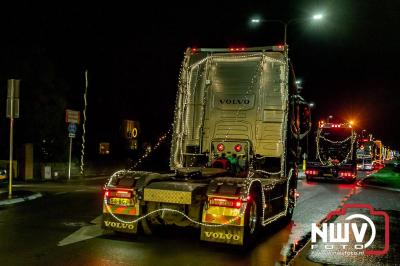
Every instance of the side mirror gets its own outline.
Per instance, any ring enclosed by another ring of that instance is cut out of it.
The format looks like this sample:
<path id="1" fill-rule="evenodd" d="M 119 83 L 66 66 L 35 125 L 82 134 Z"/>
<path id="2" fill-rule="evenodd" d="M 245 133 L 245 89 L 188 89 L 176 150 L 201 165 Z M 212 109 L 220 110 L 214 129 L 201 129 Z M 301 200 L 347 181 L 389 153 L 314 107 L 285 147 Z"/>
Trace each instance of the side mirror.
<path id="1" fill-rule="evenodd" d="M 295 115 L 294 120 L 292 123 L 292 129 L 296 136 L 296 138 L 301 139 L 303 138 L 310 132 L 312 123 L 311 122 L 311 109 L 309 104 L 303 101 L 301 102 L 296 104 L 295 106 L 294 115 Z"/>
<path id="2" fill-rule="evenodd" d="M 308 132 L 311 128 L 311 109 L 308 103 L 306 104 L 302 104 L 300 105 L 301 111 L 301 118 L 300 131 L 301 133 Z"/>

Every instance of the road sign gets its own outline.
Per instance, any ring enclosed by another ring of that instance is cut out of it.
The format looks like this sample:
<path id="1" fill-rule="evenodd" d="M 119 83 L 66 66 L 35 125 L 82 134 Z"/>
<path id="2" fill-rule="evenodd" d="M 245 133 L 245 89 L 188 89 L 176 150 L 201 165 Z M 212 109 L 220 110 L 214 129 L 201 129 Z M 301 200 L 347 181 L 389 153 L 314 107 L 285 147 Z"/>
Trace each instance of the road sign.
<path id="1" fill-rule="evenodd" d="M 66 122 L 69 123 L 74 123 L 79 124 L 80 122 L 80 113 L 79 111 L 71 110 L 67 109 L 66 112 Z"/>
<path id="2" fill-rule="evenodd" d="M 6 108 L 6 117 L 9 118 L 13 117 L 14 118 L 19 118 L 19 99 L 15 98 L 14 99 L 8 98 L 7 97 Z M 12 108 L 13 110 L 10 109 Z"/>
<path id="3" fill-rule="evenodd" d="M 69 138 L 75 138 L 76 134 L 75 136 L 75 133 L 69 133 Z"/>
<path id="4" fill-rule="evenodd" d="M 8 82 L 7 95 L 6 110 L 6 114 L 7 118 L 19 118 L 19 104 L 20 84 L 20 80 L 13 79 L 9 79 Z"/>
<path id="5" fill-rule="evenodd" d="M 75 123 L 69 123 L 68 128 L 68 132 L 74 134 L 77 132 L 77 124 Z"/>

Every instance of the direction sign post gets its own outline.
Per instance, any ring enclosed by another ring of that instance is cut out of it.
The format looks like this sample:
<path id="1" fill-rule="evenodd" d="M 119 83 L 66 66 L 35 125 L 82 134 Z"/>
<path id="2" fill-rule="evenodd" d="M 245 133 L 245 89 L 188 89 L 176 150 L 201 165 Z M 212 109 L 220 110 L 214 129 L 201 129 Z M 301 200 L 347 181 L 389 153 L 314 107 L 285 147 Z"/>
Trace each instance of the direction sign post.
<path id="1" fill-rule="evenodd" d="M 69 145 L 69 159 L 68 174 L 68 180 L 70 180 L 71 174 L 71 165 L 72 149 L 72 137 L 69 137 L 70 140 Z"/>
<path id="2" fill-rule="evenodd" d="M 68 175 L 68 180 L 70 180 L 71 176 L 71 168 L 72 150 L 72 139 L 76 137 L 75 136 L 77 130 L 77 126 L 80 122 L 80 112 L 78 111 L 71 110 L 67 109 L 66 112 L 66 122 L 68 123 L 69 143 L 69 156 Z"/>

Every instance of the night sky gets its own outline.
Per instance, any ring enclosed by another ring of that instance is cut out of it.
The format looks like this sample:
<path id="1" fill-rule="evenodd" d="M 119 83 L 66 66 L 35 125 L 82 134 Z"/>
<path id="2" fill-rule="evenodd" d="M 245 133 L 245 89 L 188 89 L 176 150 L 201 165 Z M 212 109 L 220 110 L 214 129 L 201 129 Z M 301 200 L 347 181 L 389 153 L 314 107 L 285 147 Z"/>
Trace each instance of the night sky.
<path id="1" fill-rule="evenodd" d="M 317 120 L 332 115 L 336 118 L 355 121 L 358 129 L 366 129 L 385 144 L 398 149 L 400 97 L 399 83 L 400 77 L 399 59 L 400 1 L 379 0 L 358 1 L 354 0 L 310 1 L 293 0 L 289 1 L 221 1 L 217 4 L 205 1 L 194 1 L 171 4 L 171 1 L 157 2 L 117 1 L 82 3 L 56 1 L 44 3 L 15 2 L 11 5 L 0 4 L 0 29 L 2 37 L 0 48 L 0 98 L 4 105 L 0 110 L 2 132 L 7 132 L 7 121 L 5 117 L 5 103 L 6 79 L 11 78 L 21 78 L 21 117 L 17 122 L 17 142 L 36 141 L 43 135 L 66 138 L 66 126 L 63 117 L 65 108 L 83 110 L 84 70 L 89 70 L 88 108 L 88 146 L 96 147 L 98 141 L 108 141 L 117 136 L 118 128 L 122 119 L 139 120 L 142 126 L 142 139 L 151 141 L 168 129 L 172 122 L 179 70 L 186 47 L 223 47 L 242 46 L 246 47 L 283 44 L 283 26 L 277 23 L 264 23 L 255 28 L 249 25 L 250 17 L 257 15 L 264 19 L 278 19 L 286 21 L 295 18 L 305 18 L 317 13 L 324 13 L 324 21 L 307 21 L 290 24 L 288 30 L 289 52 L 297 77 L 303 81 L 302 95 L 308 100 L 317 103 L 312 116 Z M 60 123 L 38 134 L 36 128 L 46 128 L 47 120 L 60 116 Z M 3 133 L 1 148 L 6 147 L 7 143 Z M 40 112 L 41 122 L 32 122 Z"/>

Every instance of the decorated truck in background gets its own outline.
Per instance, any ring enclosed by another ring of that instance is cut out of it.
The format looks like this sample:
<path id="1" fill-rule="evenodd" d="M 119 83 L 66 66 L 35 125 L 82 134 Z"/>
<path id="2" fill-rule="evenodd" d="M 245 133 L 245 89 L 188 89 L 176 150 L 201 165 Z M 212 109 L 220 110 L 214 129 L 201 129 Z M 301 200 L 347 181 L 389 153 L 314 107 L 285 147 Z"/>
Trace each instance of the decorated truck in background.
<path id="1" fill-rule="evenodd" d="M 383 146 L 381 140 L 372 139 L 372 135 L 369 137 L 358 138 L 357 153 L 357 169 L 362 171 L 366 170 L 367 171 L 378 170 L 384 167 Z"/>
<path id="2" fill-rule="evenodd" d="M 350 123 L 325 123 L 321 121 L 318 127 L 316 137 L 316 161 L 307 163 L 305 172 L 307 181 L 319 179 L 338 180 L 349 182 L 353 182 L 356 180 L 357 172 L 357 163 L 356 159 L 357 143 L 357 134 Z"/>
<path id="3" fill-rule="evenodd" d="M 303 125 L 309 125 L 309 112 L 303 112 L 307 103 L 298 95 L 293 72 L 289 65 L 287 54 L 282 46 L 221 49 L 211 48 L 187 49 L 180 72 L 173 127 L 170 160 L 171 173 L 160 173 L 130 170 L 121 170 L 112 175 L 104 186 L 103 217 L 102 225 L 105 229 L 136 234 L 139 230 L 150 235 L 157 227 L 169 225 L 200 228 L 200 240 L 238 245 L 246 245 L 257 236 L 261 229 L 271 223 L 280 220 L 290 220 L 296 203 L 297 195 L 297 164 L 301 152 L 299 147 L 300 139 L 306 135 Z"/>

